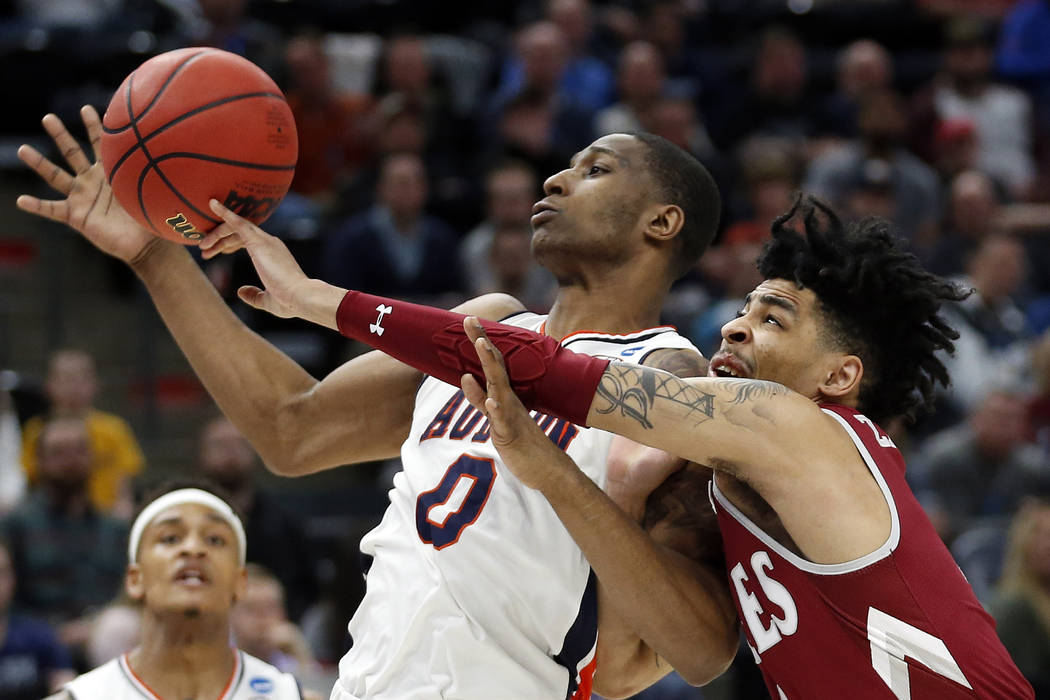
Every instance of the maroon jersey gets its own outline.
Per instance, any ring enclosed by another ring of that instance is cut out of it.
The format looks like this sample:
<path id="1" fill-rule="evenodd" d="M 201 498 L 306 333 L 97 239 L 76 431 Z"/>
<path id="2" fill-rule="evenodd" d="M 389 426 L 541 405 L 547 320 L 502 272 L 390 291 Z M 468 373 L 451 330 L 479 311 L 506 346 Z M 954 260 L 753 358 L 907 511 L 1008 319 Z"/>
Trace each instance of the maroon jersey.
<path id="1" fill-rule="evenodd" d="M 849 408 L 828 404 L 821 408 L 838 421 L 852 439 L 886 498 L 893 523 L 888 541 L 868 555 L 844 564 L 824 565 L 808 562 L 775 541 L 729 502 L 714 485 L 712 503 L 718 515 L 733 596 L 751 648 L 774 700 L 807 700 L 848 697 L 852 700 L 902 700 L 1013 699 L 1034 698 L 1033 690 L 1015 666 L 997 636 L 993 619 L 986 613 L 906 483 L 904 460 L 888 436 L 869 419 Z"/>

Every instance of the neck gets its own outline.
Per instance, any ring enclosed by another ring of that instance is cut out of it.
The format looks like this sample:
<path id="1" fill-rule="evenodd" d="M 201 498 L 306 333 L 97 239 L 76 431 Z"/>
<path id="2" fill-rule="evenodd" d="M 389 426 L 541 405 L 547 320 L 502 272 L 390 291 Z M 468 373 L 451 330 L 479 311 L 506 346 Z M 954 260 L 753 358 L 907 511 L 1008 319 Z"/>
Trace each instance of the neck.
<path id="1" fill-rule="evenodd" d="M 90 501 L 87 492 L 83 489 L 73 492 L 50 485 L 45 487 L 45 492 L 49 502 L 69 516 L 76 517 L 82 516 L 87 512 L 90 505 Z"/>
<path id="2" fill-rule="evenodd" d="M 557 297 L 550 311 L 546 325 L 546 334 L 556 338 L 562 338 L 574 332 L 585 330 L 592 330 L 611 333 L 629 333 L 659 325 L 661 307 L 667 291 L 666 286 L 658 289 L 651 283 L 632 284 L 631 274 L 623 275 L 615 274 L 596 280 L 582 280 L 560 285 Z"/>
<path id="3" fill-rule="evenodd" d="M 228 617 L 201 617 L 190 619 L 179 613 L 158 614 L 147 611 L 143 614 L 142 643 L 129 654 L 128 662 L 137 677 L 162 698 L 169 700 L 213 700 L 219 697 L 229 681 L 235 665 L 235 650 L 230 646 Z"/>

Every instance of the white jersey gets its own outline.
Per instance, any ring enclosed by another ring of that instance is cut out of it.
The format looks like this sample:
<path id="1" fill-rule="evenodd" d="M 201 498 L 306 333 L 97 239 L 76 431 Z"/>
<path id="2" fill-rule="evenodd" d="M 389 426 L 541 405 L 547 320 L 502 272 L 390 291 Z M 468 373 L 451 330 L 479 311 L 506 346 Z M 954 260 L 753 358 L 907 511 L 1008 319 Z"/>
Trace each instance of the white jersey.
<path id="1" fill-rule="evenodd" d="M 394 477 L 389 506 L 381 523 L 361 541 L 362 553 L 372 558 L 365 597 L 349 626 L 354 646 L 340 661 L 340 675 L 331 700 L 452 700 L 560 700 L 589 697 L 597 631 L 596 583 L 588 562 L 543 495 L 522 485 L 502 463 L 488 436 L 488 420 L 470 405 L 460 389 L 427 376 L 418 390 L 410 435 L 401 448 L 403 470 Z M 624 335 L 582 331 L 566 337 L 561 344 L 575 351 L 638 364 L 654 350 L 695 347 L 667 326 Z M 605 485 L 607 456 L 612 434 L 532 412 L 539 425 L 602 489 Z M 547 317 L 522 311 L 503 322 L 541 332 Z"/>
<path id="2" fill-rule="evenodd" d="M 293 675 L 279 671 L 273 666 L 240 650 L 236 650 L 235 665 L 229 681 L 218 700 L 302 700 L 298 684 Z M 160 697 L 138 677 L 128 663 L 128 656 L 124 654 L 69 682 L 65 687 L 75 700 L 172 700 Z"/>

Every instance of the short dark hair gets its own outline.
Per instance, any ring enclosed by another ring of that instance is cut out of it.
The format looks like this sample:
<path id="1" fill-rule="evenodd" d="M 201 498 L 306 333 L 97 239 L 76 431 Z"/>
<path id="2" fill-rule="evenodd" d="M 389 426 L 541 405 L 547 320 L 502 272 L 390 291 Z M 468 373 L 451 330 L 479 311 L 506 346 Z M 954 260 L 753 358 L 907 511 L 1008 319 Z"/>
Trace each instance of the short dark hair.
<path id="1" fill-rule="evenodd" d="M 628 133 L 643 143 L 647 149 L 645 166 L 658 188 L 658 195 L 669 203 L 679 206 L 684 211 L 684 223 L 678 238 L 680 242 L 679 255 L 673 268 L 676 278 L 686 273 L 705 252 L 717 232 L 721 210 L 721 199 L 718 188 L 711 174 L 697 158 L 661 136 L 642 132 Z"/>
<path id="2" fill-rule="evenodd" d="M 946 323 L 939 313 L 942 302 L 964 300 L 971 291 L 927 272 L 913 254 L 905 250 L 890 221 L 873 216 L 845 226 L 828 206 L 813 197 L 799 195 L 791 209 L 772 223 L 772 237 L 758 259 L 758 269 L 766 279 L 782 278 L 814 291 L 826 323 L 829 342 L 861 358 L 865 370 L 860 389 L 858 410 L 879 422 L 899 416 L 915 419 L 917 413 L 932 408 L 936 384 L 949 385 L 949 375 L 937 351 L 953 352 L 958 333 Z M 801 233 L 788 223 L 797 218 L 801 220 Z"/>

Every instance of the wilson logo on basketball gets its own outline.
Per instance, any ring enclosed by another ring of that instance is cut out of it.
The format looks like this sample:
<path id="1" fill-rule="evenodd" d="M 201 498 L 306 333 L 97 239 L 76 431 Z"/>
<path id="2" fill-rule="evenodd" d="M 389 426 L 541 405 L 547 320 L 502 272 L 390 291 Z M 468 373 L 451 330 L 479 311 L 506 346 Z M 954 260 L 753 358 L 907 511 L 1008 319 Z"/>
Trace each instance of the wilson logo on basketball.
<path id="1" fill-rule="evenodd" d="M 251 195 L 240 196 L 235 190 L 231 190 L 222 204 L 244 218 L 259 221 L 266 219 L 280 201 L 282 197 L 267 197 L 257 198 Z"/>
<path id="2" fill-rule="evenodd" d="M 203 237 L 203 233 L 196 229 L 193 224 L 188 221 L 184 215 L 180 212 L 175 216 L 165 219 L 165 222 L 178 234 L 188 239 L 195 240 L 199 239 Z"/>

